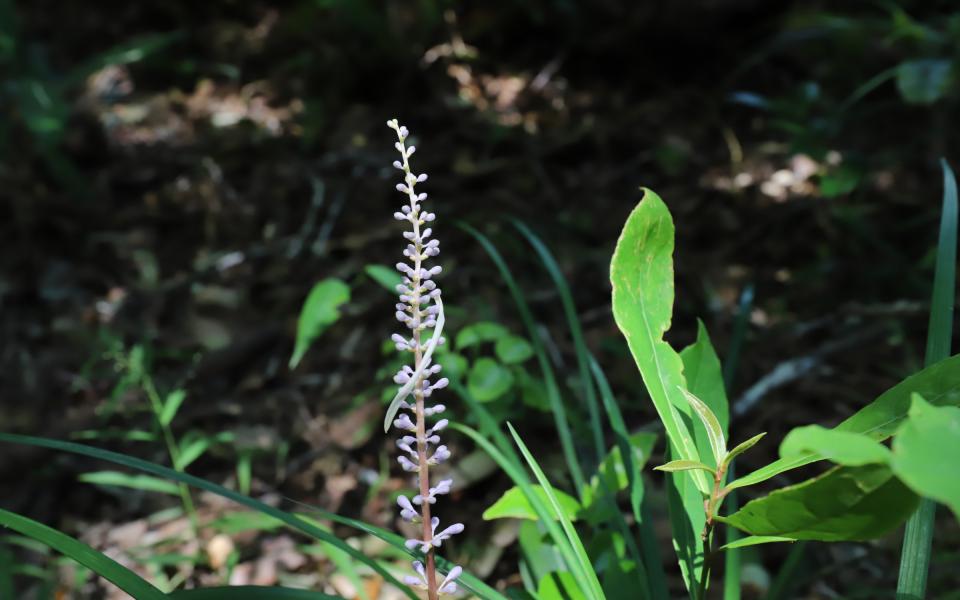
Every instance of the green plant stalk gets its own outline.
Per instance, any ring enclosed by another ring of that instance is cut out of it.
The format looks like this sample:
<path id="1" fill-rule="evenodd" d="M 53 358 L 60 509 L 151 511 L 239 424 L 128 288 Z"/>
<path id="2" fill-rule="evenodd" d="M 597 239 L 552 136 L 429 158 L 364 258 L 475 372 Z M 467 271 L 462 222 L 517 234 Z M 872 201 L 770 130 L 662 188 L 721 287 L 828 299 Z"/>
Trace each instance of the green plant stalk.
<path id="1" fill-rule="evenodd" d="M 941 159 L 944 182 L 943 200 L 932 299 L 925 356 L 925 367 L 949 357 L 952 334 L 953 310 L 955 302 L 958 209 L 957 186 L 953 172 L 945 160 Z M 897 598 L 905 600 L 921 599 L 925 596 L 932 544 L 936 505 L 934 501 L 924 498 L 917 510 L 909 519 L 905 530 L 897 588 Z"/>
<path id="2" fill-rule="evenodd" d="M 162 400 L 151 376 L 143 374 L 141 384 L 148 398 L 157 423 L 161 430 L 168 453 L 174 470 L 183 473 L 180 463 L 180 448 L 169 425 L 162 422 L 161 417 L 163 409 Z M 190 522 L 192 535 L 196 540 L 199 536 L 199 521 L 190 491 L 186 484 L 179 482 L 177 484 L 181 502 Z"/>
<path id="3" fill-rule="evenodd" d="M 742 348 L 754 296 L 754 287 L 752 283 L 744 288 L 740 297 L 737 314 L 726 360 L 723 366 L 724 382 L 728 395 L 732 389 L 733 382 L 739 360 L 740 352 Z M 741 585 L 742 551 L 739 547 L 726 550 L 724 554 L 724 563 L 723 600 L 741 600 Z M 728 512 L 733 513 L 739 509 L 739 502 L 738 493 L 734 490 L 727 495 Z M 741 532 L 734 527 L 725 526 L 726 544 L 730 544 L 741 538 Z M 735 479 L 734 462 L 728 466 L 728 479 Z"/>

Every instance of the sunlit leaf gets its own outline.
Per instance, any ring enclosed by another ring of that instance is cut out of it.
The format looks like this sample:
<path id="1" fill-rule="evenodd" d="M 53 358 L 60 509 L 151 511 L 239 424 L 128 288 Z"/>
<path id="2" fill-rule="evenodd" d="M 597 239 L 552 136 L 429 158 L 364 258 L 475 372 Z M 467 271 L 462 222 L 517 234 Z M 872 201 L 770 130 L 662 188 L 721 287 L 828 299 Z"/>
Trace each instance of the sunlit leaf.
<path id="1" fill-rule="evenodd" d="M 471 367 L 467 382 L 468 391 L 477 401 L 486 402 L 498 398 L 510 390 L 513 385 L 514 379 L 511 371 L 491 358 L 484 357 L 477 360 Z"/>
<path id="2" fill-rule="evenodd" d="M 321 281 L 314 286 L 304 303 L 298 322 L 297 333 L 294 351 L 288 366 L 292 369 L 297 366 L 315 339 L 339 318 L 339 307 L 350 300 L 350 289 L 342 280 L 332 278 Z"/>
<path id="3" fill-rule="evenodd" d="M 481 517 L 485 520 L 492 520 L 504 518 L 512 518 L 538 520 L 538 516 L 523 492 L 520 488 L 514 486 L 506 491 L 495 503 L 485 510 Z M 572 521 L 577 519 L 581 508 L 580 503 L 573 497 L 559 490 L 553 490 L 556 496 L 564 515 Z M 533 492 L 545 503 L 549 501 L 541 485 L 532 485 Z"/>
<path id="4" fill-rule="evenodd" d="M 612 304 L 615 320 L 626 339 L 658 415 L 664 425 L 674 459 L 701 461 L 694 442 L 685 424 L 677 419 L 672 408 L 689 406 L 681 390 L 686 389 L 681 358 L 662 337 L 670 326 L 674 297 L 672 256 L 674 245 L 674 229 L 670 214 L 662 200 L 652 191 L 644 189 L 644 197 L 629 216 L 618 241 L 611 265 L 610 275 L 613 288 Z M 701 471 L 693 471 L 693 478 L 700 493 L 707 494 L 710 486 Z"/>
<path id="5" fill-rule="evenodd" d="M 859 466 L 876 463 L 887 464 L 890 459 L 890 450 L 867 435 L 835 429 L 828 429 L 818 425 L 811 425 L 795 428 L 785 437 L 780 447 L 780 456 L 787 458 L 793 456 L 815 453 L 823 458 L 835 463 L 848 466 Z"/>
<path id="6" fill-rule="evenodd" d="M 904 483 L 921 496 L 930 498 L 948 505 L 960 519 L 960 477 L 955 474 L 945 474 L 944 469 L 955 469 L 960 463 L 960 407 L 934 407 L 918 395 L 914 395 L 908 419 L 893 440 L 893 466 L 896 473 Z"/>
<path id="7" fill-rule="evenodd" d="M 522 337 L 512 335 L 508 335 L 497 340 L 495 344 L 495 354 L 500 361 L 505 364 L 516 364 L 521 363 L 531 358 L 534 354 L 532 346 Z"/>

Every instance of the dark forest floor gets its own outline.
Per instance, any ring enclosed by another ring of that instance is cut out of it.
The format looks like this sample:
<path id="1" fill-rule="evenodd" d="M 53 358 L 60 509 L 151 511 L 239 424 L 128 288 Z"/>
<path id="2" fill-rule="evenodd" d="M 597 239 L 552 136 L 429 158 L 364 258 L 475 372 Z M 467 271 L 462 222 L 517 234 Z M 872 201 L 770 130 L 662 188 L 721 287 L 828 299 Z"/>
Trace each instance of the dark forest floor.
<path id="1" fill-rule="evenodd" d="M 394 264 L 403 245 L 395 224 L 391 133 L 383 124 L 394 116 L 413 130 L 444 247 L 442 283 L 454 330 L 474 320 L 495 320 L 520 333 L 520 320 L 490 260 L 454 222 L 463 221 L 488 233 L 520 278 L 563 366 L 573 359 L 558 298 L 540 266 L 504 218 L 516 217 L 530 224 L 554 251 L 572 287 L 587 333 L 634 428 L 656 419 L 610 314 L 607 269 L 618 231 L 646 185 L 666 200 L 677 224 L 677 300 L 670 340 L 679 347 L 692 341 L 701 317 L 723 358 L 743 287 L 754 285 L 755 298 L 731 396 L 735 438 L 770 432 L 743 470 L 776 456 L 776 441 L 797 424 L 834 424 L 921 366 L 940 193 L 937 158 L 946 152 L 944 117 L 907 109 L 872 120 L 895 94 L 884 89 L 847 123 L 834 154 L 813 157 L 777 126 L 777 117 L 728 100 L 738 90 L 785 94 L 818 72 L 809 54 L 764 52 L 790 9 L 704 2 L 697 26 L 670 8 L 581 13 L 578 27 L 567 17 L 503 6 L 471 7 L 432 22 L 393 3 L 382 18 L 344 9 L 335 19 L 308 2 L 264 3 L 134 3 L 119 9 L 42 1 L 20 6 L 21 36 L 60 74 L 107 48 L 150 32 L 180 31 L 171 41 L 130 64 L 101 67 L 64 93 L 67 110 L 55 155 L 73 165 L 79 181 L 58 173 L 21 121 L 12 121 L 0 170 L 0 373 L 4 430 L 66 439 L 87 431 L 150 430 L 151 417 L 140 389 L 122 387 L 124 358 L 137 343 L 149 349 L 151 374 L 162 391 L 182 387 L 189 394 L 174 429 L 235 436 L 191 465 L 189 472 L 234 487 L 240 451 L 253 456 L 251 493 L 290 508 L 300 501 L 392 528 L 397 520 L 387 494 L 406 485 L 390 459 L 394 443 L 379 433 L 386 357 L 380 348 L 394 329 L 391 297 L 362 273 L 367 264 Z M 225 537 L 208 530 L 199 542 L 171 543 L 186 528 L 186 518 L 157 512 L 178 505 L 172 496 L 111 491 L 77 481 L 80 474 L 105 468 L 90 461 L 19 447 L 2 448 L 2 505 L 61 528 L 127 561 L 146 545 L 178 555 L 200 550 L 215 564 L 236 547 L 233 582 L 327 585 L 348 597 L 351 583 L 297 539 L 279 531 L 252 531 Z M 867 544 L 809 545 L 795 597 L 836 598 L 865 589 L 889 589 L 896 576 L 899 538 Z M 459 440 L 454 447 L 480 464 L 461 465 L 472 484 L 453 497 L 460 518 L 478 520 L 472 540 L 454 549 L 494 584 L 514 582 L 511 527 L 475 518 L 508 486 Z M 347 280 L 354 294 L 343 315 L 293 372 L 287 368 L 299 307 L 313 282 L 332 276 Z M 855 191 L 826 198 L 819 172 L 847 156 L 858 156 L 864 172 Z M 550 415 L 527 410 L 520 418 L 540 457 L 553 452 Z M 751 585 L 762 590 L 790 548 L 769 547 L 752 559 Z M 99 438 L 89 442 L 165 463 L 163 445 Z M 944 559 L 960 540 L 956 521 L 943 510 L 936 543 Z M 235 509 L 202 493 L 195 497 L 203 520 L 219 519 Z M 207 565 L 181 574 L 193 583 L 221 583 L 226 570 Z M 947 564 L 937 563 L 930 588 L 947 592 L 959 583 Z M 108 597 L 89 580 L 66 597 Z M 142 572 L 176 577 L 177 567 L 139 564 Z M 21 553 L 24 561 L 47 564 L 33 553 Z"/>

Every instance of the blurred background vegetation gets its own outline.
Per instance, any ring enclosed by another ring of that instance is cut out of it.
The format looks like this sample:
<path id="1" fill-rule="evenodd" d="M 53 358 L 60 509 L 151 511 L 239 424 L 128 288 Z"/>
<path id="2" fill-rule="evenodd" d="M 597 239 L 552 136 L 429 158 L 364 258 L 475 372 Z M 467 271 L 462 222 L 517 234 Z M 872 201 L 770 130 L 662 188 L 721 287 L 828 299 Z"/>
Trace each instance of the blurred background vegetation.
<path id="1" fill-rule="evenodd" d="M 598 354 L 632 428 L 649 428 L 656 418 L 610 315 L 607 268 L 619 228 L 646 185 L 666 199 L 677 222 L 677 307 L 671 334 L 681 346 L 695 339 L 697 317 L 704 319 L 721 354 L 729 345 L 740 296 L 751 285 L 754 300 L 731 394 L 733 429 L 740 440 L 765 430 L 774 441 L 798 423 L 833 424 L 921 365 L 940 197 L 939 157 L 957 160 L 956 128 L 960 95 L 960 9 L 949 1 L 766 2 L 762 0 L 493 0 L 484 2 L 348 0 L 101 2 L 0 0 L 0 382 L 3 430 L 86 441 L 178 467 L 278 503 L 304 502 L 394 528 L 393 496 L 406 485 L 390 458 L 394 444 L 378 432 L 395 356 L 383 346 L 395 326 L 383 267 L 395 263 L 403 244 L 394 222 L 393 141 L 385 121 L 396 116 L 413 131 L 444 248 L 442 281 L 458 369 L 470 392 L 502 419 L 521 424 L 542 464 L 560 460 L 550 435 L 551 420 L 516 311 L 492 262 L 457 220 L 488 234 L 525 286 L 556 367 L 575 380 L 559 296 L 509 217 L 525 221 L 550 247 L 571 284 L 589 346 Z M 120 478 L 82 459 L 10 446 L 0 454 L 1 505 L 61 528 L 169 585 L 230 581 L 309 586 L 355 597 L 357 580 L 322 552 L 199 493 L 187 507 L 172 489 Z M 900 541 L 879 543 L 812 546 L 795 557 L 776 547 L 747 555 L 748 598 L 764 594 L 785 561 L 797 568 L 783 597 L 880 597 L 864 580 L 891 589 Z M 479 518 L 508 485 L 486 458 L 461 440 L 456 513 L 472 530 L 450 553 L 494 585 L 515 582 L 516 526 Z M 0 540 L 22 594 L 59 590 L 78 598 L 110 597 L 100 582 L 12 535 Z M 288 367 L 301 306 L 316 280 L 344 280 L 350 299 L 294 370 Z M 955 522 L 946 517 L 937 538 L 930 592 L 945 594 L 959 585 L 949 562 L 960 538 Z M 158 404 L 177 404 L 164 427 L 156 427 Z M 773 440 L 744 464 L 775 456 Z M 343 529 L 359 545 L 371 541 Z"/>

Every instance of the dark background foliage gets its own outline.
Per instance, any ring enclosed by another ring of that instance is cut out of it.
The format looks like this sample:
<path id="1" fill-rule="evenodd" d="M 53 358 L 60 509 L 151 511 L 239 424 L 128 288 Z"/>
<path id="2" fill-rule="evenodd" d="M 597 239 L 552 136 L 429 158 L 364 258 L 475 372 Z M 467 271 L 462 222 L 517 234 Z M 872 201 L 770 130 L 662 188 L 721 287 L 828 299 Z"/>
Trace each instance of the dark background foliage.
<path id="1" fill-rule="evenodd" d="M 391 299 L 362 273 L 365 264 L 393 264 L 399 252 L 391 134 L 384 122 L 396 116 L 413 131 L 444 248 L 442 280 L 454 330 L 477 320 L 495 320 L 520 333 L 519 318 L 490 260 L 454 222 L 471 223 L 491 236 L 528 291 L 559 366 L 572 364 L 558 299 L 535 258 L 505 219 L 512 216 L 529 223 L 555 252 L 574 292 L 590 345 L 600 356 L 633 427 L 656 419 L 610 315 L 607 270 L 616 235 L 644 185 L 656 190 L 671 208 L 677 225 L 677 300 L 671 342 L 689 344 L 702 317 L 723 356 L 742 289 L 753 284 L 756 296 L 731 398 L 737 439 L 767 430 L 771 441 L 804 422 L 835 423 L 921 365 L 940 197 L 939 156 L 955 160 L 960 14 L 951 2 L 764 2 L 759 0 L 450 2 L 446 1 L 290 0 L 283 2 L 98 2 L 1 0 L 0 10 L 0 237 L 0 376 L 4 430 L 59 437 L 151 428 L 140 391 L 123 382 L 130 348 L 146 348 L 149 369 L 162 391 L 183 387 L 189 395 L 176 427 L 254 441 L 252 492 L 294 498 L 389 526 L 393 521 L 388 494 L 404 484 L 396 471 L 372 484 L 392 445 L 377 433 L 384 387 L 382 342 L 393 331 Z M 77 533 L 98 547 L 126 547 L 109 534 L 164 506 L 164 499 L 115 494 L 76 481 L 93 464 L 4 447 L 0 464 L 4 506 Z M 807 553 L 798 593 L 818 598 L 858 589 L 865 578 L 889 589 L 900 544 L 893 538 L 877 544 L 818 547 Z M 298 311 L 312 283 L 327 276 L 348 280 L 354 293 L 342 316 L 293 372 L 287 368 Z M 231 479 L 239 441 L 195 462 L 190 471 L 217 480 Z M 460 495 L 457 511 L 476 517 L 504 488 L 495 475 Z M 503 411 L 527 432 L 551 435 L 550 418 L 537 410 Z M 756 589 L 784 560 L 776 547 L 752 558 Z M 96 435 L 97 443 L 163 461 L 162 448 Z M 240 540 L 242 562 L 262 562 L 275 538 Z M 516 572 L 509 548 L 485 573 L 492 582 L 509 581 Z M 475 560 L 492 530 L 480 522 L 460 553 Z M 957 524 L 945 517 L 936 544 L 956 547 Z M 936 563 L 931 588 L 953 590 L 947 565 Z M 744 460 L 746 468 L 776 454 L 775 440 Z M 553 445 L 531 443 L 548 464 Z M 76 588 L 85 597 L 99 594 L 89 580 Z M 277 560 L 280 572 L 309 570 Z"/>

